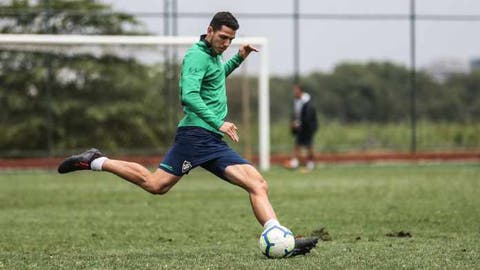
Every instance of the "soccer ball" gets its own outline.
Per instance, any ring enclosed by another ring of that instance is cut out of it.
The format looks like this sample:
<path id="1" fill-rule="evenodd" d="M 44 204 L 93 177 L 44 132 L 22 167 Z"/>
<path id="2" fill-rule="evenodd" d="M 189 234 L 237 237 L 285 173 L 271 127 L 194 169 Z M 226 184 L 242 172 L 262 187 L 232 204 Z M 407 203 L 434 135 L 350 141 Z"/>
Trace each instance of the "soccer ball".
<path id="1" fill-rule="evenodd" d="M 291 255 L 295 247 L 295 241 L 293 233 L 285 227 L 278 225 L 274 225 L 264 230 L 260 237 L 259 242 L 259 246 L 263 254 L 269 258 L 282 258 L 287 257 Z"/>

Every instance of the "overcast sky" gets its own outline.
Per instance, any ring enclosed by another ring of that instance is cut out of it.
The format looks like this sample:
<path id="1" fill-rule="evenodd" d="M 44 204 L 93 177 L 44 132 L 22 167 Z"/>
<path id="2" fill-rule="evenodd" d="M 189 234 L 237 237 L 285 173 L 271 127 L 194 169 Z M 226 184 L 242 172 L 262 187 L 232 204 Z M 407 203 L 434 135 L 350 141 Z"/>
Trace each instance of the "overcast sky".
<path id="1" fill-rule="evenodd" d="M 410 64 L 409 21 L 405 20 L 372 21 L 366 20 L 327 20 L 301 19 L 300 24 L 300 71 L 305 74 L 316 70 L 329 71 L 338 63 L 344 61 L 364 62 L 371 60 L 381 61 L 386 60 L 406 65 Z M 225 10 L 240 14 L 237 18 L 241 26 L 236 36 L 263 36 L 268 38 L 270 43 L 270 66 L 273 73 L 280 74 L 290 74 L 293 70 L 293 28 L 291 19 L 262 19 L 242 18 L 241 13 L 291 13 L 293 9 L 293 0 L 252 0 L 230 1 L 208 0 L 178 0 L 178 12 L 205 12 L 213 14 L 217 11 Z M 480 21 L 434 21 L 422 20 L 417 22 L 417 67 L 422 68 L 438 65 L 438 61 L 447 60 L 467 65 L 472 58 L 480 58 Z M 410 0 L 300 0 L 300 12 L 305 13 L 342 14 L 409 14 Z M 475 15 L 480 18 L 480 0 L 416 0 L 417 15 L 433 14 L 450 15 Z M 135 13 L 142 12 L 163 12 L 164 1 L 140 0 L 104 0 L 103 2 L 112 4 L 115 10 Z M 178 35 L 197 36 L 205 32 L 211 18 L 203 18 L 193 19 L 183 18 L 178 21 Z M 163 35 L 163 18 L 140 18 L 147 30 L 155 34 Z M 251 66 L 255 66 L 257 60 L 252 56 Z"/>

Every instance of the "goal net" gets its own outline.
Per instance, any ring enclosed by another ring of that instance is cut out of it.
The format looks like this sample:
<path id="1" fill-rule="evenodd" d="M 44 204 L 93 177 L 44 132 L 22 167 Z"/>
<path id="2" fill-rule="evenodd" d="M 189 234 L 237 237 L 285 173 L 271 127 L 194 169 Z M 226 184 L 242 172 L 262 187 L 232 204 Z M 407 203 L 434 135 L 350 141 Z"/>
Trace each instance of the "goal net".
<path id="1" fill-rule="evenodd" d="M 8 111 L 0 122 L 0 130 L 10 130 L 2 139 L 18 144 L 17 148 L 40 152 L 38 145 L 44 144 L 50 153 L 63 154 L 62 150 L 82 149 L 85 145 L 100 144 L 121 153 L 127 147 L 147 148 L 152 145 L 168 146 L 177 123 L 182 116 L 178 99 L 178 82 L 181 60 L 186 49 L 198 41 L 198 37 L 154 36 L 52 35 L 0 34 L 0 76 L 3 81 L 0 86 Z M 248 59 L 249 72 L 235 72 L 229 76 L 247 74 L 257 89 L 258 107 L 253 110 L 258 111 L 258 129 L 252 128 L 258 136 L 258 142 L 253 142 L 258 154 L 258 163 L 261 170 L 267 170 L 270 166 L 268 41 L 261 37 L 242 37 L 234 39 L 229 53 L 236 53 L 240 44 L 249 43 L 259 48 L 262 52 Z M 241 87 L 235 82 L 227 85 L 228 89 Z M 15 124 L 13 132 L 9 125 Z M 225 54 L 227 60 L 231 55 Z"/>

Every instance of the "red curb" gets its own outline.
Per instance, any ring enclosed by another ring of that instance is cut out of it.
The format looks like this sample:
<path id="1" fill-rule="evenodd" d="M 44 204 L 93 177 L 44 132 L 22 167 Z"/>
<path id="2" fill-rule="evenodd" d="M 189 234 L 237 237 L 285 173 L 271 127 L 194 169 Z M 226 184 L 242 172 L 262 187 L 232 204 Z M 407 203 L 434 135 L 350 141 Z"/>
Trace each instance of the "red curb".
<path id="1" fill-rule="evenodd" d="M 467 151 L 463 152 L 431 152 L 409 153 L 374 152 L 356 153 L 324 154 L 317 154 L 315 158 L 318 163 L 327 163 L 370 162 L 393 161 L 409 161 L 413 162 L 428 161 L 450 162 L 455 161 L 480 161 L 480 151 Z M 7 169 L 11 168 L 16 169 L 55 169 L 64 158 L 8 158 L 0 159 L 0 169 Z M 117 159 L 126 160 L 139 163 L 151 167 L 157 167 L 163 156 L 121 156 L 113 158 Z M 272 164 L 282 164 L 289 159 L 289 155 L 276 154 L 271 157 Z M 252 160 L 254 163 L 258 163 L 258 157 L 253 157 Z"/>

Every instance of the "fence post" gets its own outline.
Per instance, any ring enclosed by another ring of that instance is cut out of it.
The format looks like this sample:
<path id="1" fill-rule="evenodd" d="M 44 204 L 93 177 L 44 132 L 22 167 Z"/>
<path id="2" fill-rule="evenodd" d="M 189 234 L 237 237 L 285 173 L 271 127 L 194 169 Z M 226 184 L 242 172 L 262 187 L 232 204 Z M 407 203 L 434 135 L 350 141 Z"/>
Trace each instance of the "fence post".
<path id="1" fill-rule="evenodd" d="M 417 148 L 416 141 L 416 34 L 415 23 L 416 19 L 415 10 L 415 0 L 411 0 L 410 3 L 410 77 L 409 81 L 410 85 L 411 111 L 410 109 L 411 127 L 411 142 L 410 149 L 411 153 L 415 153 Z"/>

